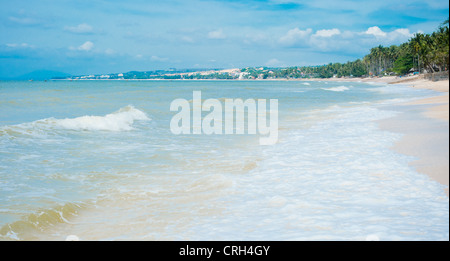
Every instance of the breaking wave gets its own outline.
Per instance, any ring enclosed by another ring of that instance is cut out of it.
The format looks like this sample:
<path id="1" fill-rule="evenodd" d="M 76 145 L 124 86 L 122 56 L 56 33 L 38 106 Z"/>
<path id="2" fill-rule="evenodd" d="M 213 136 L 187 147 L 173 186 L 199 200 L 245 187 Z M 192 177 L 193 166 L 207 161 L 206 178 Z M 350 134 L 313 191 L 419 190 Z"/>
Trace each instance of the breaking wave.
<path id="1" fill-rule="evenodd" d="M 122 108 L 115 112 L 102 116 L 87 116 L 89 115 L 73 118 L 59 119 L 49 118 L 38 120 L 33 122 L 7 126 L 0 128 L 0 134 L 7 134 L 11 135 L 22 134 L 24 135 L 31 134 L 36 130 L 45 130 L 51 128 L 56 128 L 72 130 L 104 131 L 124 131 L 133 130 L 132 124 L 138 120 L 150 120 L 147 115 L 143 112 L 130 105 Z"/>
<path id="2" fill-rule="evenodd" d="M 131 130 L 133 124 L 135 120 L 150 120 L 145 113 L 129 105 L 113 113 L 102 116 L 85 116 L 69 119 L 53 120 L 55 125 L 66 129 L 79 130 L 97 130 L 116 131 Z"/>
<path id="3" fill-rule="evenodd" d="M 345 86 L 339 86 L 337 87 L 325 88 L 321 88 L 324 90 L 337 92 L 341 92 L 349 90 L 349 88 Z"/>

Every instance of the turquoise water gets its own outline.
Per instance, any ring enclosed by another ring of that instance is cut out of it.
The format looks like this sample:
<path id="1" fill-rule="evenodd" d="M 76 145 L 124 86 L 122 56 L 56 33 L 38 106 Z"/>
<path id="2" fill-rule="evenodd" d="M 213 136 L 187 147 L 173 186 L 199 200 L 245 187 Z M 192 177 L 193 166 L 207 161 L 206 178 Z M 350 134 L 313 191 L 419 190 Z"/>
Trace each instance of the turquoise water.
<path id="1" fill-rule="evenodd" d="M 381 131 L 374 120 L 392 117 L 399 113 L 382 109 L 387 105 L 435 95 L 432 91 L 411 89 L 406 87 L 352 82 L 254 81 L 51 81 L 47 82 L 0 82 L 0 237 L 4 240 L 63 240 L 70 234 L 86 240 L 365 240 L 369 235 L 385 240 L 448 240 L 448 200 L 439 184 L 409 167 L 412 158 L 394 152 L 389 149 L 402 134 Z M 171 102 L 178 98 L 192 100 L 193 91 L 202 91 L 202 99 L 278 99 L 279 131 L 278 144 L 261 147 L 258 135 L 173 135 L 170 130 L 170 120 L 175 113 L 169 110 Z"/>

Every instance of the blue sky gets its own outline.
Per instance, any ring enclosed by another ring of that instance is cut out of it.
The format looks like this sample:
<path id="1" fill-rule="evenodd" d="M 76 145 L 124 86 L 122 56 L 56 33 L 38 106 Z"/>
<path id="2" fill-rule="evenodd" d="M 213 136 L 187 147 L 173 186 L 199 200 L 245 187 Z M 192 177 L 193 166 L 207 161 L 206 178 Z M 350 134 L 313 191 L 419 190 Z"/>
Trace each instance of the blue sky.
<path id="1" fill-rule="evenodd" d="M 432 33 L 448 16 L 449 10 L 448 1 L 438 0 L 416 1 L 360 1 L 348 0 L 342 1 L 320 0 L 309 1 L 285 0 L 253 0 L 249 1 L 227 0 L 170 0 L 160 1 L 44 0 L 34 1 L 16 0 L 12 1 L 0 0 L 0 78 L 13 77 L 36 70 L 52 70 L 75 74 L 95 74 L 175 68 L 240 68 L 250 66 L 272 66 L 315 65 L 333 62 L 344 62 L 363 57 L 373 46 L 398 44 L 408 40 L 416 32 Z"/>

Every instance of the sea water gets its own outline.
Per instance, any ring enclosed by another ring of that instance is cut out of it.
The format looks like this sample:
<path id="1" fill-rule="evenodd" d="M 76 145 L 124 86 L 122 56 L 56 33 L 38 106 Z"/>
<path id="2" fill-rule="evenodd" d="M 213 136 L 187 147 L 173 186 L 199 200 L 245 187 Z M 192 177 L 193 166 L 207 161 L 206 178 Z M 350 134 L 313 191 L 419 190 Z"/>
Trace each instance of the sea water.
<path id="1" fill-rule="evenodd" d="M 402 134 L 380 130 L 376 121 L 394 116 L 400 112 L 387 110 L 387 105 L 437 95 L 431 91 L 399 86 L 351 82 L 302 81 L 104 81 L 0 82 L 0 239 L 5 240 L 64 240 L 71 234 L 82 240 L 364 240 L 368 239 L 391 240 L 449 240 L 449 201 L 441 185 L 408 165 L 414 158 L 394 152 L 390 149 Z M 170 103 L 177 98 L 191 100 L 194 91 L 202 91 L 202 99 L 278 99 L 279 137 L 276 145 L 265 146 L 259 145 L 259 135 L 174 135 L 170 130 L 170 121 L 176 112 L 170 111 Z"/>

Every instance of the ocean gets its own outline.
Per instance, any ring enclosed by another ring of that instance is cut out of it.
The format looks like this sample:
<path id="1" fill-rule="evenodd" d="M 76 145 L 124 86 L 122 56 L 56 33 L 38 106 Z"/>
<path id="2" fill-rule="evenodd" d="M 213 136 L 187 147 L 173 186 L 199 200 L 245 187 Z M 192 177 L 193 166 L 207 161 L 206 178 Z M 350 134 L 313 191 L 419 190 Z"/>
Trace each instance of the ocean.
<path id="1" fill-rule="evenodd" d="M 380 130 L 376 121 L 396 116 L 399 112 L 388 108 L 399 103 L 437 95 L 433 91 L 376 83 L 321 81 L 188 81 L 151 80 L 147 81 L 94 80 L 90 81 L 0 81 L 0 240 L 64 240 L 72 234 L 81 240 L 411 240 L 449 240 L 449 202 L 441 184 L 418 172 L 408 164 L 415 159 L 390 149 L 403 134 Z M 273 145 L 259 145 L 260 134 L 205 135 L 172 134 L 169 123 L 176 112 L 170 110 L 171 101 L 178 99 L 193 100 L 193 91 L 201 91 L 202 99 L 278 99 L 278 142 Z"/>

